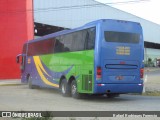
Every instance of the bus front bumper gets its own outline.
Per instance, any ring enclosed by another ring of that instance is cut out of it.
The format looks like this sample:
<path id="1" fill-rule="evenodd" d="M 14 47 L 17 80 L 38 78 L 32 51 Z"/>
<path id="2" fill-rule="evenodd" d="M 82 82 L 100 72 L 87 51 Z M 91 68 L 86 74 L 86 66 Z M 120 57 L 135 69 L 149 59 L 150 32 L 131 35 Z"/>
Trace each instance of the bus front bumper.
<path id="1" fill-rule="evenodd" d="M 95 84 L 95 86 L 94 93 L 97 94 L 112 93 L 123 93 L 121 94 L 126 93 L 142 93 L 143 89 L 143 84 L 139 83 L 141 84 Z"/>

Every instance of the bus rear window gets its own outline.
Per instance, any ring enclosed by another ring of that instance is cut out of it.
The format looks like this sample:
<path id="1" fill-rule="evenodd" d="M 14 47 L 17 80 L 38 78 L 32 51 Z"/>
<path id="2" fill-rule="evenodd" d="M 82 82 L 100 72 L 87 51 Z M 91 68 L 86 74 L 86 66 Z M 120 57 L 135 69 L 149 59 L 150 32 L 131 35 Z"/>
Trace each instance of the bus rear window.
<path id="1" fill-rule="evenodd" d="M 140 39 L 140 34 L 135 33 L 121 32 L 110 31 L 106 31 L 104 32 L 105 40 L 108 42 L 112 42 L 127 43 L 136 43 L 134 44 L 139 43 Z"/>

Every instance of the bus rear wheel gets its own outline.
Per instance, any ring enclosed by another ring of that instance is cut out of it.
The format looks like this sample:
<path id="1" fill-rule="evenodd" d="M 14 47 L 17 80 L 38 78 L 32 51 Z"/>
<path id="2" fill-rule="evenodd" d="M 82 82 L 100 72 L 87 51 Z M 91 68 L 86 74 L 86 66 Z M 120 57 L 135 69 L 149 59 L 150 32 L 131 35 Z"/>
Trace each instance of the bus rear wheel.
<path id="1" fill-rule="evenodd" d="M 64 96 L 70 96 L 69 88 L 69 84 L 68 86 L 66 79 L 63 79 L 61 82 L 60 86 L 61 94 Z"/>
<path id="2" fill-rule="evenodd" d="M 75 80 L 74 79 L 71 83 L 71 96 L 74 98 L 78 99 L 82 97 L 82 95 L 81 94 L 77 92 L 77 84 Z"/>

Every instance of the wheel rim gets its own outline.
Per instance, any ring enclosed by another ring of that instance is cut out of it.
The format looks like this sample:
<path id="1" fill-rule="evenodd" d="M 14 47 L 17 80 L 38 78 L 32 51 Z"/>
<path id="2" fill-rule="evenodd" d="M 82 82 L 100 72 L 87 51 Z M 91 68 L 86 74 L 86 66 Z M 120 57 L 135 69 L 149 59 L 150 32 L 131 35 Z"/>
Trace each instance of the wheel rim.
<path id="1" fill-rule="evenodd" d="M 72 87 L 72 95 L 76 93 L 76 90 L 77 88 L 75 84 L 73 84 Z"/>

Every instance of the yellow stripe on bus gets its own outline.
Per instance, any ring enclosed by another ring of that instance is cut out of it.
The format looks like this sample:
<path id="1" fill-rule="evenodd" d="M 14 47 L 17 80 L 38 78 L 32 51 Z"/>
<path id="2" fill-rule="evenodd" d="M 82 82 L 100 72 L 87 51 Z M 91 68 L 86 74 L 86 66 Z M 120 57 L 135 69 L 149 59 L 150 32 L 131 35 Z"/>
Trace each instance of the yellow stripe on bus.
<path id="1" fill-rule="evenodd" d="M 49 76 L 47 72 L 45 70 L 40 60 L 39 56 L 35 56 L 33 57 L 35 64 L 36 68 L 38 72 L 38 73 L 45 84 L 56 87 L 59 87 L 59 85 L 53 83 L 47 80 L 43 73 L 44 71 L 48 76 Z M 43 69 L 43 72 L 42 71 Z"/>
<path id="2" fill-rule="evenodd" d="M 43 71 L 44 73 L 50 77 L 50 76 L 46 71 L 43 66 L 40 60 L 40 57 L 38 56 L 34 56 L 34 57 L 36 61 L 36 64 L 37 62 L 39 66 Z"/>

